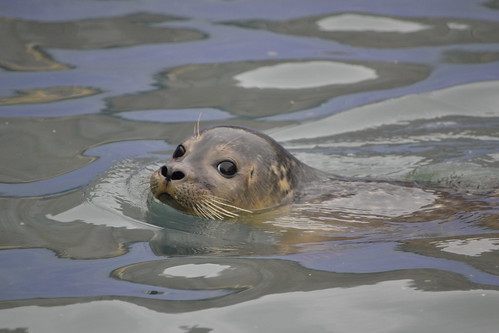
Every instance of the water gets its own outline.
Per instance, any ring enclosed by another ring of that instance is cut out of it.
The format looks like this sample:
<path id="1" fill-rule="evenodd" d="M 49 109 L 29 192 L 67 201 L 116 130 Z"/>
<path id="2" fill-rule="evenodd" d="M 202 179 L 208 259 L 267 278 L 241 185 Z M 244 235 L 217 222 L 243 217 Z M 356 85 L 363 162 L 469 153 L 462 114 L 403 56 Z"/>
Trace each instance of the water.
<path id="1" fill-rule="evenodd" d="M 285 332 L 497 332 L 499 296 L 499 25 L 497 1 L 376 1 L 250 1 L 34 1 L 0 1 L 0 148 L 2 159 L 0 166 L 0 331 L 11 332 Z M 147 178 L 193 130 L 200 113 L 202 128 L 218 124 L 236 124 L 262 130 L 284 144 L 297 157 L 316 168 L 342 176 L 421 182 L 429 194 L 408 201 L 405 193 L 379 197 L 371 207 L 319 204 L 312 208 L 298 205 L 235 221 L 207 221 L 184 215 L 148 198 Z M 437 210 L 423 204 L 434 195 L 444 198 Z"/>

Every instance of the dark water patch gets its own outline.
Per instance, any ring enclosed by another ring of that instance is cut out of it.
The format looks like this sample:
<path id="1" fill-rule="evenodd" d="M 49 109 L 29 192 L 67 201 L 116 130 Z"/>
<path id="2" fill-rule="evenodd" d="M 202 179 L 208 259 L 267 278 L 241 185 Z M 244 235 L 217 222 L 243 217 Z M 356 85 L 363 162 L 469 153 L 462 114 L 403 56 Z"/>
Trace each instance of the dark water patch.
<path id="1" fill-rule="evenodd" d="M 100 89 L 80 87 L 52 87 L 48 88 L 43 88 L 17 91 L 17 96 L 0 98 L 0 106 L 4 105 L 21 104 L 25 104 L 46 103 L 55 102 L 67 99 L 80 98 L 93 95 L 100 93 Z"/>
<path id="2" fill-rule="evenodd" d="M 125 257 L 121 256 L 109 259 L 81 260 L 73 260 L 55 257 L 50 251 L 39 249 L 29 249 L 25 250 L 18 249 L 0 251 L 1 261 L 5 264 L 9 264 L 12 269 L 2 277 L 10 284 L 10 288 L 2 288 L 2 301 L 35 298 L 93 297 L 101 295 L 114 296 L 131 296 L 147 298 L 174 300 L 180 301 L 193 300 L 200 300 L 208 298 L 216 298 L 228 293 L 223 290 L 208 291 L 196 290 L 176 292 L 173 288 L 156 287 L 156 290 L 163 292 L 150 295 L 144 293 L 151 287 L 146 285 L 135 285 L 131 290 L 129 283 L 119 281 L 108 278 L 109 270 L 113 266 L 117 268 L 124 263 Z M 128 263 L 134 260 L 132 256 L 143 259 L 148 256 L 147 248 L 138 244 L 126 259 Z M 43 281 L 43 287 L 37 284 L 30 283 L 33 274 L 37 275 L 39 281 Z M 64 284 L 60 280 L 60 276 L 64 276 Z"/>
<path id="3" fill-rule="evenodd" d="M 424 65 L 342 61 L 311 59 L 307 61 L 265 61 L 185 66 L 160 74 L 159 81 L 161 89 L 138 94 L 118 97 L 109 99 L 109 111 L 114 112 L 133 110 L 151 110 L 163 108 L 172 109 L 210 107 L 228 111 L 232 114 L 247 117 L 260 117 L 297 111 L 314 107 L 334 97 L 371 90 L 386 89 L 409 85 L 424 79 L 430 74 L 430 68 Z M 342 71 L 338 69 L 335 77 L 328 67 L 333 65 L 346 67 Z M 311 65 L 318 66 L 315 73 L 303 68 Z M 318 75 L 328 81 L 320 82 Z M 300 85 L 294 86 L 287 86 L 293 82 Z M 305 82 L 314 82 L 308 87 Z M 352 79 L 359 75 L 359 79 Z"/>
<path id="4" fill-rule="evenodd" d="M 481 51 L 483 52 L 477 51 L 474 52 L 470 51 L 452 50 L 444 53 L 444 58 L 446 62 L 456 64 L 474 64 L 494 62 L 499 62 L 499 52 L 488 51 Z"/>
<path id="5" fill-rule="evenodd" d="M 499 1 L 497 0 L 491 0 L 487 2 L 485 2 L 484 1 L 483 6 L 493 9 L 497 10 L 498 8 L 499 10 Z"/>
<path id="6" fill-rule="evenodd" d="M 383 16 L 359 12 L 350 12 L 338 14 L 315 16 L 279 22 L 275 21 L 247 21 L 227 23 L 243 27 L 261 29 L 286 34 L 310 37 L 317 37 L 335 41 L 344 44 L 368 48 L 401 48 L 472 43 L 498 43 L 499 37 L 496 32 L 499 28 L 499 24 L 494 21 L 469 20 L 457 18 L 426 18 Z"/>
<path id="7" fill-rule="evenodd" d="M 5 68 L 11 70 L 41 70 L 68 69 L 66 65 L 58 64 L 39 50 L 39 48 L 51 48 L 81 50 L 110 48 L 115 47 L 127 47 L 152 43 L 164 43 L 181 42 L 204 39 L 206 35 L 201 32 L 190 29 L 185 29 L 162 27 L 155 27 L 154 24 L 182 19 L 177 17 L 158 14 L 141 13 L 119 17 L 86 19 L 86 20 L 62 22 L 46 22 L 4 18 L 0 19 L 0 38 L 10 47 L 0 49 L 0 64 Z"/>
<path id="8" fill-rule="evenodd" d="M 89 184 L 96 176 L 104 172 L 118 161 L 131 156 L 138 158 L 142 156 L 147 156 L 147 151 L 164 148 L 167 147 L 161 143 L 148 141 L 141 141 L 137 142 L 123 142 L 106 145 L 90 149 L 82 155 L 87 157 L 91 162 L 84 166 L 75 167 L 75 169 L 64 173 L 43 179 L 44 178 L 27 182 L 15 183 L 0 183 L 0 192 L 3 196 L 24 197 L 36 197 L 56 194 L 77 189 Z M 34 174 L 28 173 L 32 176 Z"/>
<path id="9" fill-rule="evenodd" d="M 128 251 L 127 244 L 131 242 L 142 241 L 149 241 L 153 235 L 152 229 L 131 220 L 127 220 L 98 207 L 86 206 L 85 214 L 72 214 L 86 201 L 82 192 L 77 191 L 61 196 L 44 198 L 14 199 L 2 198 L 0 205 L 5 212 L 2 218 L 0 238 L 1 249 L 18 248 L 43 248 L 52 250 L 60 257 L 65 257 L 83 259 L 120 256 Z M 107 227 L 105 223 L 118 226 L 117 228 Z"/>
<path id="10" fill-rule="evenodd" d="M 45 51 L 40 46 L 29 43 L 24 45 L 19 45 L 18 48 L 24 46 L 26 50 L 25 53 L 19 56 L 20 50 L 17 50 L 15 59 L 13 59 L 13 55 L 9 54 L 3 54 L 3 56 L 0 60 L 0 67 L 12 71 L 49 71 L 70 69 L 74 66 L 72 66 L 55 61 L 51 55 Z"/>

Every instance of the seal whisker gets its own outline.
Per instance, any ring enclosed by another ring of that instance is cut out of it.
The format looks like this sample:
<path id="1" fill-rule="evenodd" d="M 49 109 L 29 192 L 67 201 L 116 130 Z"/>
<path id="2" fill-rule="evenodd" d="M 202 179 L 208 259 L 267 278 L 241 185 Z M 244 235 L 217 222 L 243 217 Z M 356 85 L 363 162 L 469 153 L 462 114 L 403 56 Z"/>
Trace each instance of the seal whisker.
<path id="1" fill-rule="evenodd" d="M 217 203 L 226 207 L 232 208 L 243 212 L 250 213 L 254 213 L 250 210 L 249 210 L 236 206 L 220 201 L 224 199 L 217 197 L 213 196 L 209 199 L 211 199 L 211 201 Z"/>
<path id="2" fill-rule="evenodd" d="M 208 219 L 212 219 L 213 217 L 211 213 L 206 210 L 203 204 L 198 204 L 200 203 L 196 204 L 197 209 L 202 215 L 204 217 Z"/>
<path id="3" fill-rule="evenodd" d="M 217 210 L 212 207 L 211 207 L 204 201 L 202 202 L 201 203 L 202 209 L 208 213 L 212 218 L 216 218 L 222 220 L 223 218 L 223 216 L 218 213 Z"/>
<path id="4" fill-rule="evenodd" d="M 236 217 L 240 215 L 235 212 L 230 211 L 220 206 L 221 205 L 216 203 L 216 202 L 213 201 L 209 203 L 215 207 L 222 212 L 220 213 L 228 217 Z"/>
<path id="5" fill-rule="evenodd" d="M 192 209 L 195 213 L 197 216 L 204 217 L 198 210 L 195 204 L 194 206 L 193 204 Z"/>
<path id="6" fill-rule="evenodd" d="M 194 126 L 194 134 L 196 138 L 199 138 L 200 136 L 200 120 L 202 115 L 202 111 L 201 113 L 200 111 L 197 121 Z"/>
<path id="7" fill-rule="evenodd" d="M 230 217 L 235 217 L 239 216 L 237 213 L 231 212 L 221 207 L 215 203 L 213 202 L 208 201 L 204 201 L 205 204 L 213 209 L 218 210 L 219 213 L 225 216 Z"/>
<path id="8" fill-rule="evenodd" d="M 227 216 L 227 215 L 220 211 L 217 207 L 213 207 L 209 206 L 209 204 L 205 202 L 206 208 L 210 210 L 218 219 L 222 220 L 225 217 L 223 216 Z"/>
<path id="9" fill-rule="evenodd" d="M 198 202 L 198 207 L 204 211 L 211 219 L 223 219 L 223 216 L 219 214 L 219 212 L 215 209 L 212 207 L 208 206 L 204 200 L 199 203 Z"/>
<path id="10" fill-rule="evenodd" d="M 194 211 L 195 211 L 198 216 L 203 217 L 207 219 L 211 219 L 211 216 L 203 209 L 198 204 L 194 204 L 192 207 Z"/>

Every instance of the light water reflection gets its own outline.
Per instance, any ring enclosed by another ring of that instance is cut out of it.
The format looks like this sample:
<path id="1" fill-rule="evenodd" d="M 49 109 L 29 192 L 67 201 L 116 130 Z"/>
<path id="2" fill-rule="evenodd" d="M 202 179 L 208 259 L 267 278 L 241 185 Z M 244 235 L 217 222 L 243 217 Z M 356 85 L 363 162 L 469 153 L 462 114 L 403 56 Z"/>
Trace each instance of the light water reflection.
<path id="1" fill-rule="evenodd" d="M 361 131 L 367 129 L 390 125 L 404 125 L 416 120 L 441 118 L 447 116 L 464 116 L 488 118 L 495 118 L 499 116 L 499 111 L 496 106 L 499 105 L 499 97 L 496 93 L 499 88 L 499 82 L 493 81 L 472 84 L 434 91 L 426 94 L 411 95 L 375 104 L 367 105 L 338 114 L 333 115 L 327 118 L 305 123 L 298 126 L 292 126 L 289 131 L 285 128 L 276 130 L 271 132 L 272 136 L 278 140 L 289 141 L 296 139 L 305 139 L 326 137 L 349 132 Z M 492 135 L 491 139 L 496 140 Z"/>
<path id="2" fill-rule="evenodd" d="M 430 26 L 413 22 L 383 17 L 376 17 L 367 15 L 355 14 L 344 14 L 325 18 L 316 21 L 320 30 L 327 31 L 365 31 L 388 32 L 408 33 L 420 31 L 431 28 Z"/>
<path id="3" fill-rule="evenodd" d="M 211 2 L 159 1 L 41 1 L 1 3 L 0 34 L 5 47 L 0 48 L 0 211 L 0 331 L 25 332 L 92 331 L 253 332 L 362 332 L 373 329 L 385 332 L 416 332 L 497 331 L 499 293 L 499 133 L 498 92 L 499 24 L 496 1 L 421 0 L 417 6 L 365 1 L 305 2 L 297 0 Z M 177 144 L 192 133 L 201 114 L 201 128 L 226 123 L 251 127 L 266 132 L 311 166 L 345 177 L 370 177 L 370 183 L 352 183 L 348 186 L 362 190 L 351 196 L 295 205 L 227 221 L 209 221 L 182 214 L 150 198 L 147 177 L 164 162 Z M 404 181 L 405 187 L 394 186 L 394 181 Z"/>
<path id="4" fill-rule="evenodd" d="M 250 71 L 239 74 L 234 77 L 238 82 L 238 86 L 245 88 L 258 88 L 263 89 L 267 88 L 274 89 L 302 89 L 318 87 L 336 84 L 352 84 L 367 80 L 377 79 L 376 72 L 372 69 L 366 67 L 332 62 L 320 61 L 313 61 L 302 63 L 285 63 L 272 66 L 261 67 Z"/>

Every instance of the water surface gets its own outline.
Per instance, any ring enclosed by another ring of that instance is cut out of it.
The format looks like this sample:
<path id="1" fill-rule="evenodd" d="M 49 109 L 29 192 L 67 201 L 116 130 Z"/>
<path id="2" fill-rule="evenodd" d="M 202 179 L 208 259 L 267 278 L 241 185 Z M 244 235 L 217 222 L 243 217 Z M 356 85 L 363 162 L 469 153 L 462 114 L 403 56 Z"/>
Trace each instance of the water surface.
<path id="1" fill-rule="evenodd" d="M 499 28 L 498 2 L 469 0 L 418 1 L 334 1 L 168 1 L 30 1 L 0 1 L 0 127 L 2 160 L 0 170 L 0 332 L 256 332 L 462 332 L 497 332 L 499 297 Z M 336 175 L 391 181 L 417 181 L 421 187 L 394 190 L 387 182 L 377 192 L 359 191 L 355 200 L 322 202 L 312 206 L 294 205 L 253 217 L 226 221 L 209 221 L 182 214 L 149 198 L 147 185 L 149 176 L 193 130 L 200 113 L 202 127 L 233 123 L 267 132 L 307 164 Z M 376 197 L 370 206 L 364 204 L 368 195 Z"/>

